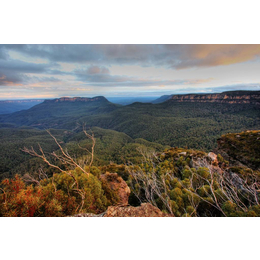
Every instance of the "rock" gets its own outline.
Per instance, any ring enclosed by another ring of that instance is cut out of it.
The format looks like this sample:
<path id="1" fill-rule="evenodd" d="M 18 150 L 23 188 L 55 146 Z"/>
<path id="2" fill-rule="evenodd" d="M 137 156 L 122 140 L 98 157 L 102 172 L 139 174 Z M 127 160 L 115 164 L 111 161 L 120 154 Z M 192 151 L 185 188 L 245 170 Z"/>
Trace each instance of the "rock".
<path id="1" fill-rule="evenodd" d="M 167 214 L 162 212 L 161 210 L 154 206 L 149 203 L 142 203 L 141 206 L 136 207 L 130 206 L 126 207 L 112 206 L 109 207 L 104 215 L 104 217 L 173 217 L 173 215 Z"/>
<path id="2" fill-rule="evenodd" d="M 181 155 L 186 156 L 187 153 L 186 152 L 182 152 L 178 154 Z"/>
<path id="3" fill-rule="evenodd" d="M 211 161 L 216 162 L 217 162 L 217 155 L 215 153 L 211 152 L 209 153 L 207 154 L 209 155 L 207 155 L 210 160 L 211 158 Z"/>
<path id="4" fill-rule="evenodd" d="M 68 216 L 71 217 L 95 217 L 99 216 L 92 213 L 80 213 L 72 216 Z"/>
<path id="5" fill-rule="evenodd" d="M 82 213 L 69 217 L 174 217 L 173 215 L 164 213 L 161 210 L 154 206 L 149 203 L 142 203 L 141 206 L 136 207 L 130 206 L 109 206 L 107 210 L 107 211 L 104 212 L 98 215 L 97 215 L 90 213 Z"/>
<path id="6" fill-rule="evenodd" d="M 116 173 L 108 173 L 108 172 L 100 176 L 102 182 L 105 182 L 109 187 L 112 191 L 116 192 L 116 193 L 119 198 L 118 205 L 128 205 L 128 201 L 130 193 L 131 192 L 130 189 L 124 180 Z"/>

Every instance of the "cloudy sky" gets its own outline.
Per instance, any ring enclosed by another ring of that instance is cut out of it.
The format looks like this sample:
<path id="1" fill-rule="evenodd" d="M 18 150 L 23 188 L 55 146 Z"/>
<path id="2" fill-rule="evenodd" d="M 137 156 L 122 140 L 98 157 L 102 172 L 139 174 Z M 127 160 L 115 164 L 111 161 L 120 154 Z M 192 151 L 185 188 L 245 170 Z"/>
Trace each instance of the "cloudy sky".
<path id="1" fill-rule="evenodd" d="M 156 45 L 151 45 L 0 45 L 0 99 L 48 98 L 80 96 L 90 97 L 100 95 L 108 97 L 125 96 L 160 96 L 166 94 L 197 93 L 205 93 L 220 92 L 228 90 L 260 90 L 260 45 Z"/>

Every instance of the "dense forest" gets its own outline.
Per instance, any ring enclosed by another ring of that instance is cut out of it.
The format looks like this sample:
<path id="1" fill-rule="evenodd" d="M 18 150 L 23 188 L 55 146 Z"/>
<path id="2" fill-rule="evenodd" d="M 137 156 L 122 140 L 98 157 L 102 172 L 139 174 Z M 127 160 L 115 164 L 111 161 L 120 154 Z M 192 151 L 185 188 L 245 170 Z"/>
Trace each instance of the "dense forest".
<path id="1" fill-rule="evenodd" d="M 185 147 L 209 151 L 216 148 L 216 140 L 223 134 L 248 130 L 260 129 L 260 111 L 258 105 L 250 104 L 197 103 L 193 103 L 187 102 L 179 103 L 169 100 L 159 104 L 143 103 L 135 103 L 125 106 L 117 105 L 110 102 L 103 97 L 98 97 L 98 99 L 92 102 L 66 102 L 46 101 L 27 110 L 14 113 L 13 114 L 0 116 L 0 127 L 15 127 L 28 126 L 41 129 L 64 129 L 73 131 L 78 130 L 78 125 L 85 124 L 87 128 L 97 127 L 115 130 L 119 132 L 123 132 L 134 139 L 138 138 L 142 138 L 149 141 L 171 146 Z"/>
<path id="2" fill-rule="evenodd" d="M 16 174 L 34 173 L 40 166 L 49 172 L 49 171 L 39 158 L 33 158 L 21 150 L 25 147 L 33 147 L 37 149 L 39 143 L 45 152 L 50 153 L 59 149 L 49 134 L 44 130 L 21 128 L 2 128 L 0 131 L 0 157 L 2 158 L 0 162 L 0 179 L 7 177 L 12 177 Z M 103 129 L 95 127 L 91 129 L 96 139 L 94 165 L 105 165 L 111 162 L 119 164 L 124 164 L 130 161 L 134 163 L 141 161 L 141 155 L 137 150 L 141 148 L 152 149 L 158 152 L 170 146 L 164 146 L 157 143 L 153 143 L 140 138 L 134 139 L 123 133 L 112 130 Z M 81 158 L 85 156 L 85 150 L 80 147 L 85 147 L 89 148 L 91 145 L 91 141 L 85 137 L 81 130 L 77 133 L 67 130 L 55 129 L 51 129 L 51 133 L 57 138 L 62 145 L 66 149 L 77 158 Z"/>

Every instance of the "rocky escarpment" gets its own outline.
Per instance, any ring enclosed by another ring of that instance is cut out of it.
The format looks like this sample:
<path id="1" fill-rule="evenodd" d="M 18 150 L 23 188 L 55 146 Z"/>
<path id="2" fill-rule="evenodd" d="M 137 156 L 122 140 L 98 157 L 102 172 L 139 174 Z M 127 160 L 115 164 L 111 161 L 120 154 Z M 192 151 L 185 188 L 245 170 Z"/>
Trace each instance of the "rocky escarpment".
<path id="1" fill-rule="evenodd" d="M 260 105 L 260 91 L 234 91 L 232 92 L 227 92 L 211 94 L 197 94 L 177 95 L 173 95 L 169 100 L 169 101 L 174 102 L 198 102 L 202 103 L 209 102 L 221 103 L 238 104 L 245 104 Z"/>

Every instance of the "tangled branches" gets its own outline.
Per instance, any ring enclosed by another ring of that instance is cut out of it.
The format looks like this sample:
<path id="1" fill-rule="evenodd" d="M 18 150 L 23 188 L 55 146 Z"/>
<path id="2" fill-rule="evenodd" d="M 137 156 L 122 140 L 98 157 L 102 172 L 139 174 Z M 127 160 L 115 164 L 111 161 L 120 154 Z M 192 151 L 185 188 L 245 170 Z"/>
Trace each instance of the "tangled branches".
<path id="1" fill-rule="evenodd" d="M 166 160 L 162 160 L 160 156 L 155 154 L 148 154 L 141 152 L 144 158 L 142 166 L 129 165 L 128 169 L 131 179 L 130 184 L 133 192 L 140 202 L 146 201 L 177 216 L 198 216 L 202 215 L 219 216 L 247 215 L 250 211 L 252 207 L 259 207 L 259 192 L 260 182 L 259 173 L 251 172 L 248 177 L 244 179 L 236 173 L 232 172 L 232 169 L 223 169 L 211 161 L 206 155 L 200 158 L 195 159 L 191 156 L 182 157 L 180 154 L 173 158 Z"/>

